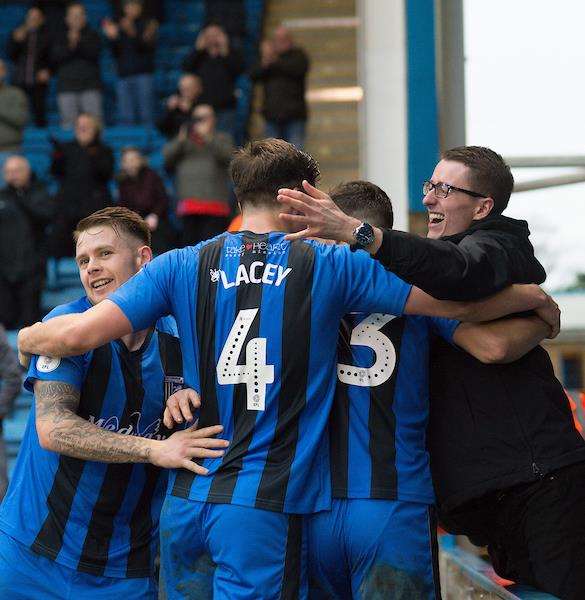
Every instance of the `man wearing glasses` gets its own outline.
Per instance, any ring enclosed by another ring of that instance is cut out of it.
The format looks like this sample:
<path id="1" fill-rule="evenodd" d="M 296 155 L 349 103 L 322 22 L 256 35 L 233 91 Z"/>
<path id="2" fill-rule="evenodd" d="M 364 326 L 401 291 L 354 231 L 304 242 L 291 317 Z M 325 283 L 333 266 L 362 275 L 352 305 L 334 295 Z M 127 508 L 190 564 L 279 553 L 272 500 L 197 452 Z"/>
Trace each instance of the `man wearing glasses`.
<path id="1" fill-rule="evenodd" d="M 436 339 L 431 350 L 430 404 L 431 408 L 428 433 L 431 466 L 441 523 L 450 532 L 468 535 L 477 545 L 487 545 L 495 568 L 501 576 L 536 587 L 567 600 L 585 599 L 585 443 L 575 429 L 568 401 L 554 373 L 546 351 L 538 346 L 519 360 L 504 365 L 484 365 L 460 349 Z M 427 239 L 407 233 L 376 228 L 342 213 L 326 194 L 304 183 L 304 191 L 280 190 L 279 200 L 296 211 L 281 218 L 306 228 L 288 238 L 319 237 L 345 241 L 368 252 L 402 278 L 440 299 L 469 300 L 490 295 L 512 283 L 541 283 L 547 275 L 534 255 L 526 222 L 503 216 L 513 188 L 513 176 L 501 156 L 487 148 L 470 146 L 445 151 L 430 180 L 423 184 L 424 202 L 429 214 Z"/>

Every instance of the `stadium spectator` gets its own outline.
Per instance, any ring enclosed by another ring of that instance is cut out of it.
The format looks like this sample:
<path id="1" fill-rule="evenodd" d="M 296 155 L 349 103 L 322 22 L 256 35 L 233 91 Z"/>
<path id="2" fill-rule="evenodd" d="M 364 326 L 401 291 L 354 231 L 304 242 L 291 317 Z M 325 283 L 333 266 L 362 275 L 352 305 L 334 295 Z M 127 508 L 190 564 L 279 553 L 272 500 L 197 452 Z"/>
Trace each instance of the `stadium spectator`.
<path id="1" fill-rule="evenodd" d="M 201 78 L 203 89 L 200 99 L 201 103 L 211 105 L 215 111 L 217 122 L 217 130 L 229 133 L 233 138 L 235 130 L 236 103 L 235 84 L 237 78 L 244 70 L 243 56 L 240 51 L 231 47 L 229 39 L 222 27 L 215 25 L 209 25 L 201 31 L 196 40 L 195 49 L 183 60 L 183 71 L 195 74 Z"/>
<path id="2" fill-rule="evenodd" d="M 60 187 L 56 197 L 56 205 L 57 213 L 55 218 L 49 251 L 49 255 L 59 258 L 73 255 L 73 244 L 71 238 L 71 232 L 79 220 L 112 203 L 108 185 L 113 175 L 114 161 L 112 150 L 101 141 L 101 126 L 95 116 L 88 114 L 82 114 L 77 117 L 75 128 L 75 138 L 72 142 L 61 143 L 54 141 L 54 148 L 51 172 L 60 181 Z"/>
<path id="3" fill-rule="evenodd" d="M 23 24 L 13 30 L 9 38 L 7 51 L 10 58 L 14 63 L 13 83 L 26 93 L 33 116 L 34 122 L 37 127 L 45 127 L 47 123 L 46 116 L 46 97 L 48 84 L 50 76 L 49 67 L 49 34 L 44 22 L 44 15 L 41 9 L 37 7 L 33 7 L 28 10 Z"/>
<path id="4" fill-rule="evenodd" d="M 203 469 L 190 459 L 222 455 L 227 442 L 211 438 L 223 428 L 189 429 L 171 434 L 161 425 L 166 397 L 183 386 L 181 350 L 173 319 L 161 318 L 153 327 L 132 333 L 87 354 L 60 360 L 45 356 L 33 357 L 24 387 L 36 394 L 10 486 L 0 509 L 0 588 L 5 598 L 49 599 L 66 597 L 88 599 L 158 600 L 158 589 L 155 564 L 159 541 L 158 521 L 168 476 L 163 469 L 180 467 L 204 475 Z M 83 312 L 98 305 L 152 258 L 149 229 L 136 213 L 120 207 L 110 207 L 80 222 L 75 232 L 76 260 L 85 296 L 54 309 L 49 316 Z"/>
<path id="5" fill-rule="evenodd" d="M 9 155 L 20 150 L 23 137 L 23 132 L 29 118 L 27 98 L 23 91 L 16 87 L 6 84 L 7 71 L 5 62 L 0 59 L 0 167 Z"/>
<path id="6" fill-rule="evenodd" d="M 532 586 L 567 600 L 585 598 L 585 441 L 576 430 L 567 396 L 555 376 L 548 354 L 540 345 L 518 360 L 505 365 L 483 365 L 468 354 L 438 340 L 431 351 L 431 411 L 428 434 L 432 471 L 441 524 L 450 532 L 468 535 L 474 543 L 487 546 L 496 572 L 503 577 Z M 445 151 L 430 180 L 424 183 L 423 192 L 429 219 L 427 240 L 402 232 L 377 229 L 341 213 L 324 193 L 306 187 L 310 195 L 289 190 L 279 198 L 300 213 L 284 219 L 306 229 L 294 237 L 321 236 L 355 243 L 366 230 L 367 243 L 361 244 L 390 270 L 439 298 L 471 299 L 492 294 L 513 282 L 542 282 L 547 274 L 535 257 L 526 222 L 503 217 L 515 180 L 500 155 L 487 148 L 470 146 Z"/>
<path id="7" fill-rule="evenodd" d="M 15 400 L 20 392 L 22 379 L 21 373 L 16 354 L 10 346 L 6 334 L 4 326 L 0 323 L 0 433 L 0 504 L 4 497 L 8 484 L 7 460 L 6 449 L 3 434 L 3 420 L 13 409 Z"/>
<path id="8" fill-rule="evenodd" d="M 211 24 L 217 24 L 226 32 L 233 47 L 238 49 L 242 49 L 247 30 L 246 25 L 246 8 L 244 0 L 205 0 L 204 26 Z"/>
<path id="9" fill-rule="evenodd" d="M 118 123 L 122 125 L 140 124 L 149 126 L 154 124 L 154 59 L 156 46 L 158 25 L 156 20 L 143 18 L 143 8 L 141 0 L 125 0 L 123 4 L 123 15 L 117 23 L 105 18 L 102 31 L 111 42 L 118 69 L 117 95 Z"/>
<path id="10" fill-rule="evenodd" d="M 169 199 L 163 182 L 158 173 L 149 167 L 147 161 L 138 148 L 129 147 L 124 149 L 121 159 L 121 170 L 117 177 L 119 194 L 118 204 L 136 212 L 145 220 L 151 232 L 152 238 L 152 247 L 155 254 L 162 253 L 169 249 L 172 242 L 172 231 L 167 218 Z"/>
<path id="11" fill-rule="evenodd" d="M 221 420 L 234 439 L 222 460 L 205 461 L 208 478 L 183 469 L 172 473 L 161 517 L 161 571 L 168 598 L 177 598 L 196 586 L 194 567 L 207 552 L 218 567 L 213 581 L 215 598 L 253 597 L 258 598 L 306 597 L 307 586 L 303 515 L 327 509 L 331 503 L 326 427 L 336 380 L 336 344 L 341 317 L 354 311 L 455 316 L 470 320 L 494 318 L 510 312 L 543 306 L 548 300 L 538 286 L 516 286 L 487 301 L 474 304 L 440 302 L 407 285 L 363 253 L 316 241 L 287 243 L 275 193 L 288 181 L 293 188 L 308 180 L 314 183 L 319 173 L 315 160 L 282 140 L 265 140 L 251 144 L 236 155 L 229 168 L 243 212 L 242 233 L 221 235 L 198 246 L 168 252 L 145 267 L 91 311 L 49 319 L 19 332 L 19 349 L 24 358 L 29 351 L 50 356 L 82 353 L 156 322 L 163 314 L 175 316 L 182 340 L 185 380 L 200 382 L 202 398 L 200 424 Z"/>
<path id="12" fill-rule="evenodd" d="M 265 136 L 284 139 L 300 148 L 304 147 L 308 112 L 305 97 L 305 85 L 309 62 L 306 52 L 301 48 L 295 45 L 290 31 L 285 26 L 280 26 L 274 32 L 272 39 L 263 41 L 261 45 L 261 60 L 252 70 L 250 75 L 252 80 L 262 83 L 264 90 L 264 96 L 262 112 L 266 122 Z"/>
<path id="13" fill-rule="evenodd" d="M 234 148 L 230 134 L 216 130 L 214 112 L 211 106 L 202 104 L 193 109 L 193 121 L 182 126 L 178 136 L 163 148 L 166 169 L 175 173 L 175 181 L 178 201 L 177 214 L 181 219 L 183 226 L 183 245 L 192 245 L 221 233 L 226 228 L 230 214 L 228 176 L 227 168 Z"/>
<path id="14" fill-rule="evenodd" d="M 101 45 L 100 37 L 88 24 L 84 5 L 77 1 L 67 6 L 65 21 L 67 26 L 55 38 L 51 48 L 51 61 L 54 66 L 57 80 L 57 98 L 62 128 L 72 128 L 79 114 L 84 113 L 93 115 L 101 122 L 103 118 L 99 61 Z"/>
<path id="15" fill-rule="evenodd" d="M 202 86 L 200 76 L 186 74 L 181 76 L 178 85 L 178 91 L 167 99 L 166 104 L 165 112 L 163 116 L 159 121 L 158 128 L 166 137 L 171 138 L 177 135 L 182 125 L 191 120 L 192 111 L 199 102 L 202 91 Z"/>
<path id="16" fill-rule="evenodd" d="M 36 180 L 26 159 L 20 156 L 10 156 L 4 164 L 4 178 L 7 185 L 0 192 L 0 319 L 8 329 L 17 328 L 38 321 L 41 315 L 40 308 L 41 290 L 44 280 L 46 249 L 44 245 L 44 236 L 46 227 L 54 215 L 53 204 L 44 184 Z"/>

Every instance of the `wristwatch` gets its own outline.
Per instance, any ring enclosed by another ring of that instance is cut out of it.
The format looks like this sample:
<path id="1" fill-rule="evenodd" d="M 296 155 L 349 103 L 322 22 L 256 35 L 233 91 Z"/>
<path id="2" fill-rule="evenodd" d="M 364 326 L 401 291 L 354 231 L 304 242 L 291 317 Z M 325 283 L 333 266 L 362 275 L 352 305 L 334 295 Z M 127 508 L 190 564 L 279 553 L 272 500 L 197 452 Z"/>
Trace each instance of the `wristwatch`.
<path id="1" fill-rule="evenodd" d="M 359 249 L 363 249 L 371 245 L 374 241 L 375 237 L 373 228 L 370 224 L 366 222 L 362 222 L 359 226 L 354 229 L 353 234 L 355 241 L 353 244 L 350 244 L 351 251 L 355 251 Z"/>

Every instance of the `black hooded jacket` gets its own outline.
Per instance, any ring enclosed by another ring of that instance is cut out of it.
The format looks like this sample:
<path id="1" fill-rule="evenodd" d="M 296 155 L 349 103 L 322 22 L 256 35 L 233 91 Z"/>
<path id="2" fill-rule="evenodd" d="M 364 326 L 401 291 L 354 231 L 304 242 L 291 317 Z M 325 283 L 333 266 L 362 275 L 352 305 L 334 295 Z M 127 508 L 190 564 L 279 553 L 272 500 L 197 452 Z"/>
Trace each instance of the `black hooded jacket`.
<path id="1" fill-rule="evenodd" d="M 560 383 L 556 378 L 547 352 L 538 346 L 519 360 L 509 364 L 484 364 L 452 345 L 436 338 L 431 347 L 430 374 L 430 414 L 428 436 L 432 475 L 439 506 L 443 515 L 469 501 L 485 494 L 537 479 L 556 469 L 585 459 L 585 442 L 575 428 L 568 400 Z M 479 221 L 462 233 L 437 240 L 424 239 L 399 232 L 384 232 L 384 242 L 376 257 L 399 276 L 438 298 L 454 300 L 471 300 L 492 294 L 513 283 L 542 283 L 546 272 L 534 256 L 526 222 L 496 215 Z"/>

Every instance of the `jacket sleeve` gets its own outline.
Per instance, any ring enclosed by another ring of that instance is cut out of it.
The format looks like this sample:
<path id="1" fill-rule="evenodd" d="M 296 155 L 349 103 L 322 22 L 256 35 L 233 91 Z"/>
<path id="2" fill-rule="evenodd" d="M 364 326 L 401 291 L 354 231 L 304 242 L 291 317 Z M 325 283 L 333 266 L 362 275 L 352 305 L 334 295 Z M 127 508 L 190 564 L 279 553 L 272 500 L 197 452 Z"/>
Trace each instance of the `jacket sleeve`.
<path id="1" fill-rule="evenodd" d="M 10 412 L 14 406 L 14 402 L 21 390 L 22 378 L 21 371 L 17 359 L 16 354 L 10 346 L 3 328 L 0 328 L 0 379 L 1 383 L 0 394 L 0 419 Z"/>
<path id="2" fill-rule="evenodd" d="M 168 210 L 169 199 L 163 182 L 160 176 L 156 172 L 152 171 L 151 178 L 152 192 L 151 190 L 153 201 L 152 212 L 160 218 L 166 217 Z"/>
<path id="3" fill-rule="evenodd" d="M 185 154 L 188 142 L 187 140 L 181 140 L 177 137 L 166 144 L 163 148 L 164 165 L 167 170 L 171 171 L 175 168 L 176 164 L 183 156 Z"/>
<path id="4" fill-rule="evenodd" d="M 31 193 L 22 197 L 16 196 L 17 200 L 23 209 L 33 221 L 41 225 L 48 224 L 53 217 L 55 212 L 55 208 L 54 203 L 45 188 L 40 186 L 31 190 Z"/>
<path id="5" fill-rule="evenodd" d="M 20 128 L 25 126 L 29 119 L 28 102 L 24 93 L 20 89 L 14 88 L 14 92 L 11 96 L 10 101 L 0 103 L 0 121 L 14 128 Z"/>
<path id="6" fill-rule="evenodd" d="M 7 53 L 9 57 L 12 61 L 16 61 L 23 50 L 25 46 L 25 42 L 19 42 L 14 39 L 13 35 L 14 31 L 13 30 L 10 34 L 7 44 Z"/>
<path id="7" fill-rule="evenodd" d="M 188 54 L 185 58 L 182 63 L 182 71 L 192 73 L 196 72 L 201 62 L 205 56 L 206 52 L 202 50 L 194 50 Z"/>
<path id="8" fill-rule="evenodd" d="M 239 51 L 235 50 L 231 50 L 225 58 L 228 69 L 233 76 L 236 77 L 242 73 L 243 73 L 245 67 L 243 57 Z"/>
<path id="9" fill-rule="evenodd" d="M 302 77 L 307 73 L 309 66 L 309 62 L 307 56 L 304 51 L 297 49 L 296 51 L 288 53 L 288 55 L 280 57 L 271 65 L 268 68 L 272 74 L 283 75 L 291 77 Z"/>
<path id="10" fill-rule="evenodd" d="M 468 301 L 475 300 L 495 293 L 514 282 L 512 275 L 512 260 L 498 235 L 485 231 L 478 231 L 464 238 L 459 245 L 447 240 L 434 240 L 399 231 L 384 230 L 382 244 L 375 256 L 384 266 L 406 281 L 422 289 L 437 299 Z M 529 265 L 526 257 L 527 270 Z"/>
<path id="11" fill-rule="evenodd" d="M 227 134 L 222 132 L 217 132 L 213 137 L 208 144 L 217 162 L 223 165 L 228 165 L 231 159 L 234 147 L 231 137 Z"/>
<path id="12" fill-rule="evenodd" d="M 114 159 L 112 151 L 108 146 L 102 145 L 101 144 L 96 147 L 97 151 L 92 156 L 92 170 L 96 178 L 103 181 L 107 181 L 112 178 L 114 170 Z"/>

